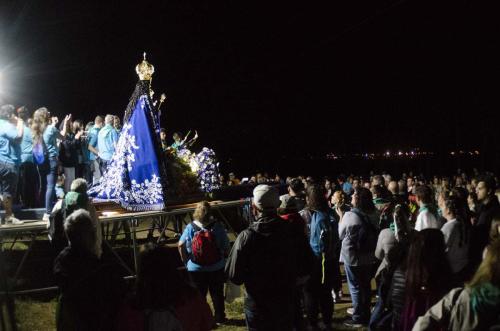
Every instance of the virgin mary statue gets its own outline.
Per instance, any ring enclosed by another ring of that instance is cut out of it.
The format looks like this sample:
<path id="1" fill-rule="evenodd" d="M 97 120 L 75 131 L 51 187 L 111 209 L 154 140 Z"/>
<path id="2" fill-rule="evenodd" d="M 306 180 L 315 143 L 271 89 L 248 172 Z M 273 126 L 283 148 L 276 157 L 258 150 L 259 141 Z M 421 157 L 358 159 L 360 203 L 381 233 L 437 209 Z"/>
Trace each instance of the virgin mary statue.
<path id="1" fill-rule="evenodd" d="M 159 128 L 159 119 L 154 109 L 154 105 L 151 99 L 151 82 L 154 68 L 146 59 L 144 54 L 144 60 L 135 67 L 139 80 L 126 108 L 122 127 L 112 160 L 99 182 L 89 190 L 89 195 L 96 201 L 113 201 L 119 203 L 123 208 L 133 211 L 147 211 L 162 210 L 166 204 L 166 167 L 165 160 L 162 156 L 159 138 L 155 131 Z"/>

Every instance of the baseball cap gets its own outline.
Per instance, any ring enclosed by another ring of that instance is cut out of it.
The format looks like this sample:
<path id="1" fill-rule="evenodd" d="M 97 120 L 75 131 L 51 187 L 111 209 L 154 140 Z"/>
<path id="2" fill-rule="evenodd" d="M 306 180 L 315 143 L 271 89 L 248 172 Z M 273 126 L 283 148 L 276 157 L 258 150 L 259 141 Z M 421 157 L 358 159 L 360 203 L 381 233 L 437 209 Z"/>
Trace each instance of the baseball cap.
<path id="1" fill-rule="evenodd" d="M 253 202 L 256 207 L 262 210 L 273 210 L 277 209 L 280 205 L 279 193 L 274 187 L 264 184 L 262 184 L 255 187 L 253 191 Z"/>

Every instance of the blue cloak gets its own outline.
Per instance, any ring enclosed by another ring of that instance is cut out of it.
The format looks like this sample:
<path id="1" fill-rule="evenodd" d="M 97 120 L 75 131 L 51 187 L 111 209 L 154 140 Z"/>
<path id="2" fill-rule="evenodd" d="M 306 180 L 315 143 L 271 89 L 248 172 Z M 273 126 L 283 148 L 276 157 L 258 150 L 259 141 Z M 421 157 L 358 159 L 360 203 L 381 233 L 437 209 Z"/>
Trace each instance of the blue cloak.
<path id="1" fill-rule="evenodd" d="M 88 193 L 96 201 L 114 201 L 120 204 L 123 208 L 133 211 L 151 211 L 164 209 L 166 202 L 166 179 L 165 162 L 158 144 L 158 138 L 155 133 L 155 129 L 159 124 L 155 115 L 149 95 L 147 82 L 140 81 L 130 101 L 125 114 L 124 123 L 110 164 L 97 185 L 91 188 Z"/>

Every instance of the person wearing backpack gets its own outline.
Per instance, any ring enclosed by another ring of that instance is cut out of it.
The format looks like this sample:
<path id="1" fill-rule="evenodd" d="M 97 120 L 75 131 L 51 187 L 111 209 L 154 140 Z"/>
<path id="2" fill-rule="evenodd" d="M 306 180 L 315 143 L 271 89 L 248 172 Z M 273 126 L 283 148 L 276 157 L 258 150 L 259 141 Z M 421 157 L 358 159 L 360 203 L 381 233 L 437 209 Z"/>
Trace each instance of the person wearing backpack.
<path id="1" fill-rule="evenodd" d="M 346 321 L 344 324 L 351 327 L 360 327 L 367 324 L 370 318 L 371 282 L 372 269 L 375 262 L 375 258 L 374 253 L 378 236 L 377 230 L 374 225 L 369 219 L 368 214 L 374 208 L 371 191 L 365 188 L 357 188 L 352 196 L 352 203 L 353 209 L 345 213 L 339 224 L 339 237 L 342 242 L 341 253 L 341 257 L 344 265 L 353 306 L 353 312 L 352 319 Z"/>
<path id="2" fill-rule="evenodd" d="M 225 314 L 223 289 L 224 289 L 225 278 L 224 271 L 225 261 L 229 248 L 229 240 L 224 226 L 212 216 L 210 204 L 206 201 L 202 201 L 197 204 L 193 216 L 193 222 L 187 225 L 180 239 L 178 246 L 180 255 L 182 260 L 186 265 L 189 273 L 193 281 L 203 297 L 205 298 L 209 290 L 214 306 L 215 323 L 224 323 L 226 319 Z"/>
<path id="3" fill-rule="evenodd" d="M 334 267 L 338 259 L 336 252 L 336 247 L 339 243 L 338 232 L 333 212 L 329 207 L 324 188 L 318 185 L 313 185 L 308 187 L 307 192 L 307 200 L 308 208 L 311 213 L 310 232 L 309 242 L 314 255 L 314 261 L 311 276 L 306 284 L 304 291 L 308 321 L 311 328 L 318 328 L 318 314 L 321 309 L 322 320 L 326 330 L 331 330 L 331 326 L 333 315 L 334 302 L 331 293 L 333 287 L 334 273 Z"/>

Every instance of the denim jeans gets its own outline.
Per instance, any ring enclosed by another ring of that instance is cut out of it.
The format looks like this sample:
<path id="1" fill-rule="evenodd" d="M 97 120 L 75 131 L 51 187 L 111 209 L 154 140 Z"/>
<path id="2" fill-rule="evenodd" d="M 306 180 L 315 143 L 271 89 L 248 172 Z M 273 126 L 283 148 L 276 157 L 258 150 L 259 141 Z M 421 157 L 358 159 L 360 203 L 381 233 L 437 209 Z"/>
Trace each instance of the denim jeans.
<path id="1" fill-rule="evenodd" d="M 46 213 L 51 214 L 55 201 L 56 196 L 55 192 L 55 188 L 57 177 L 57 171 L 58 163 L 57 159 L 49 159 L 49 161 L 44 164 L 38 166 L 38 168 L 41 180 L 41 194 L 45 193 L 45 203 Z"/>
<path id="2" fill-rule="evenodd" d="M 353 306 L 354 310 L 352 318 L 354 321 L 362 323 L 368 323 L 370 316 L 371 286 L 371 275 L 372 265 L 352 266 L 344 265 Z"/>
<path id="3" fill-rule="evenodd" d="M 387 330 L 391 329 L 392 319 L 392 309 L 390 310 L 387 308 L 386 297 L 385 298 L 386 293 L 382 290 L 382 286 L 378 286 L 377 292 L 378 298 L 374 308 L 371 314 L 368 330 L 370 331 Z"/>

